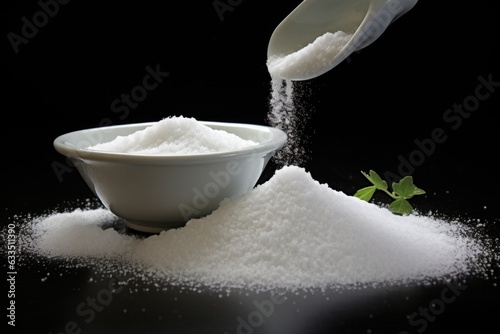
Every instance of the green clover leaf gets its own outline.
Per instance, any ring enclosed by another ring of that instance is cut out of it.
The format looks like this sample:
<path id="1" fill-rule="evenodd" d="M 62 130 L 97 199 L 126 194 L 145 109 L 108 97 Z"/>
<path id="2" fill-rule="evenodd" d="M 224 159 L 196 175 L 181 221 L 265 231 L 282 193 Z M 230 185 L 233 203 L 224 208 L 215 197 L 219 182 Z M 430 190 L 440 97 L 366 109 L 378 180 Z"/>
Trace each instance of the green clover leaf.
<path id="1" fill-rule="evenodd" d="M 354 196 L 361 199 L 366 201 L 370 201 L 373 195 L 377 189 L 375 186 L 369 186 L 358 190 L 355 194 Z"/>
<path id="2" fill-rule="evenodd" d="M 369 173 L 361 172 L 372 184 L 372 186 L 365 187 L 358 190 L 353 196 L 363 200 L 370 201 L 376 191 L 377 190 L 381 190 L 395 200 L 389 205 L 389 210 L 395 214 L 404 215 L 410 214 L 413 210 L 413 208 L 408 200 L 417 195 L 421 195 L 426 193 L 424 190 L 414 185 L 412 176 L 405 176 L 400 181 L 392 183 L 392 192 L 389 191 L 387 182 L 380 177 L 375 171 L 370 170 Z"/>

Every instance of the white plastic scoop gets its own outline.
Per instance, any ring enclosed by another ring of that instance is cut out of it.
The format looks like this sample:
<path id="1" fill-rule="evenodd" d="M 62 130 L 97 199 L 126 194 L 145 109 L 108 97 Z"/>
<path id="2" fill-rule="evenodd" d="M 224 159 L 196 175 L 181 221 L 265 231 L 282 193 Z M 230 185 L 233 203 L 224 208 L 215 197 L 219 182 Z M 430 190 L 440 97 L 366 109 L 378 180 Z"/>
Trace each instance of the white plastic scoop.
<path id="1" fill-rule="evenodd" d="M 416 4 L 417 0 L 304 0 L 277 26 L 272 35 L 268 46 L 267 59 L 268 70 L 272 77 L 295 81 L 312 79 L 321 75 L 335 67 L 352 53 L 373 43 L 386 29 L 392 22 L 410 10 Z"/>

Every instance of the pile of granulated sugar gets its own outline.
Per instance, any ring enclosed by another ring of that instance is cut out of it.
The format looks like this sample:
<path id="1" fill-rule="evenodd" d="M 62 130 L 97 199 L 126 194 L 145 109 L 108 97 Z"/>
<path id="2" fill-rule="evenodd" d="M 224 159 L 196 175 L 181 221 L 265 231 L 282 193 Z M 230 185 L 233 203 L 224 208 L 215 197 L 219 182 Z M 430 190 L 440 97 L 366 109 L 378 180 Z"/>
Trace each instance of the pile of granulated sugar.
<path id="1" fill-rule="evenodd" d="M 290 54 L 282 56 L 272 56 L 268 58 L 267 63 L 268 70 L 272 78 L 288 78 L 292 79 L 297 77 L 301 78 L 309 76 L 312 73 L 318 73 L 319 70 L 323 70 L 343 48 L 351 38 L 353 34 L 348 34 L 342 31 L 338 31 L 334 33 L 328 32 L 318 37 L 311 43 L 299 50 Z"/>
<path id="2" fill-rule="evenodd" d="M 207 217 L 190 220 L 184 227 L 145 237 L 135 237 L 103 226 L 115 217 L 103 208 L 57 213 L 35 219 L 25 225 L 20 248 L 49 258 L 68 258 L 85 263 L 86 259 L 119 260 L 127 267 L 135 268 L 137 276 L 192 286 L 204 286 L 216 289 L 246 288 L 258 290 L 280 288 L 295 290 L 299 289 L 374 286 L 422 282 L 480 272 L 489 254 L 480 242 L 467 234 L 467 229 L 458 222 L 448 222 L 430 217 L 417 215 L 403 216 L 394 215 L 389 210 L 334 190 L 315 180 L 302 167 L 286 166 L 276 171 L 271 179 L 242 196 L 224 200 L 218 209 Z M 90 262 L 95 270 L 100 268 L 94 262 Z"/>
<path id="3" fill-rule="evenodd" d="M 151 155 L 155 154 L 159 155 L 170 154 L 175 155 L 219 152 L 237 149 L 259 144 L 253 141 L 243 139 L 236 135 L 222 130 L 213 129 L 194 118 L 189 118 L 181 116 L 175 117 L 173 116 L 165 118 L 142 130 L 137 131 L 127 136 L 120 136 L 109 142 L 101 143 L 87 148 L 90 149 L 124 153 L 147 154 Z"/>

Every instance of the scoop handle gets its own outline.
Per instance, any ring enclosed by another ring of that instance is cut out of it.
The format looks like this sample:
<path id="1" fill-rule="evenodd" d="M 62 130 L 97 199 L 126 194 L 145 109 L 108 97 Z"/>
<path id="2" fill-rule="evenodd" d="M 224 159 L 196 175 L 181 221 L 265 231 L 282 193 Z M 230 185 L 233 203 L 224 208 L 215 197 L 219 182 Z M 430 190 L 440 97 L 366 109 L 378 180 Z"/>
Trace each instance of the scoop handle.
<path id="1" fill-rule="evenodd" d="M 418 0 L 372 0 L 367 13 L 363 21 L 354 36 L 358 41 L 351 46 L 353 52 L 361 49 L 371 44 L 382 35 L 389 25 L 413 8 Z"/>

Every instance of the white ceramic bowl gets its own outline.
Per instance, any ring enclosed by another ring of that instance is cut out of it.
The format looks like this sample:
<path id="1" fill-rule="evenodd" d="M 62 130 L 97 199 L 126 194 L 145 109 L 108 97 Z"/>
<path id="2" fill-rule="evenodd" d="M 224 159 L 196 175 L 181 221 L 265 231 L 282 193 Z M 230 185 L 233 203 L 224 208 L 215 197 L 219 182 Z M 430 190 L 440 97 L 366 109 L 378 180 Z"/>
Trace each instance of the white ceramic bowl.
<path id="1" fill-rule="evenodd" d="M 53 143 L 56 150 L 70 159 L 93 192 L 108 209 L 119 217 L 123 218 L 128 227 L 142 232 L 157 233 L 164 230 L 183 226 L 189 219 L 205 216 L 217 208 L 223 199 L 242 195 L 254 187 L 273 154 L 285 144 L 287 137 L 284 132 L 276 128 L 261 125 L 233 123 L 198 121 L 204 125 L 238 135 L 244 139 L 256 141 L 257 145 L 225 152 L 183 155 L 147 155 L 90 150 L 85 148 L 101 143 L 110 141 L 119 136 L 125 136 L 154 124 L 144 123 L 93 128 L 66 133 L 56 138 Z"/>

